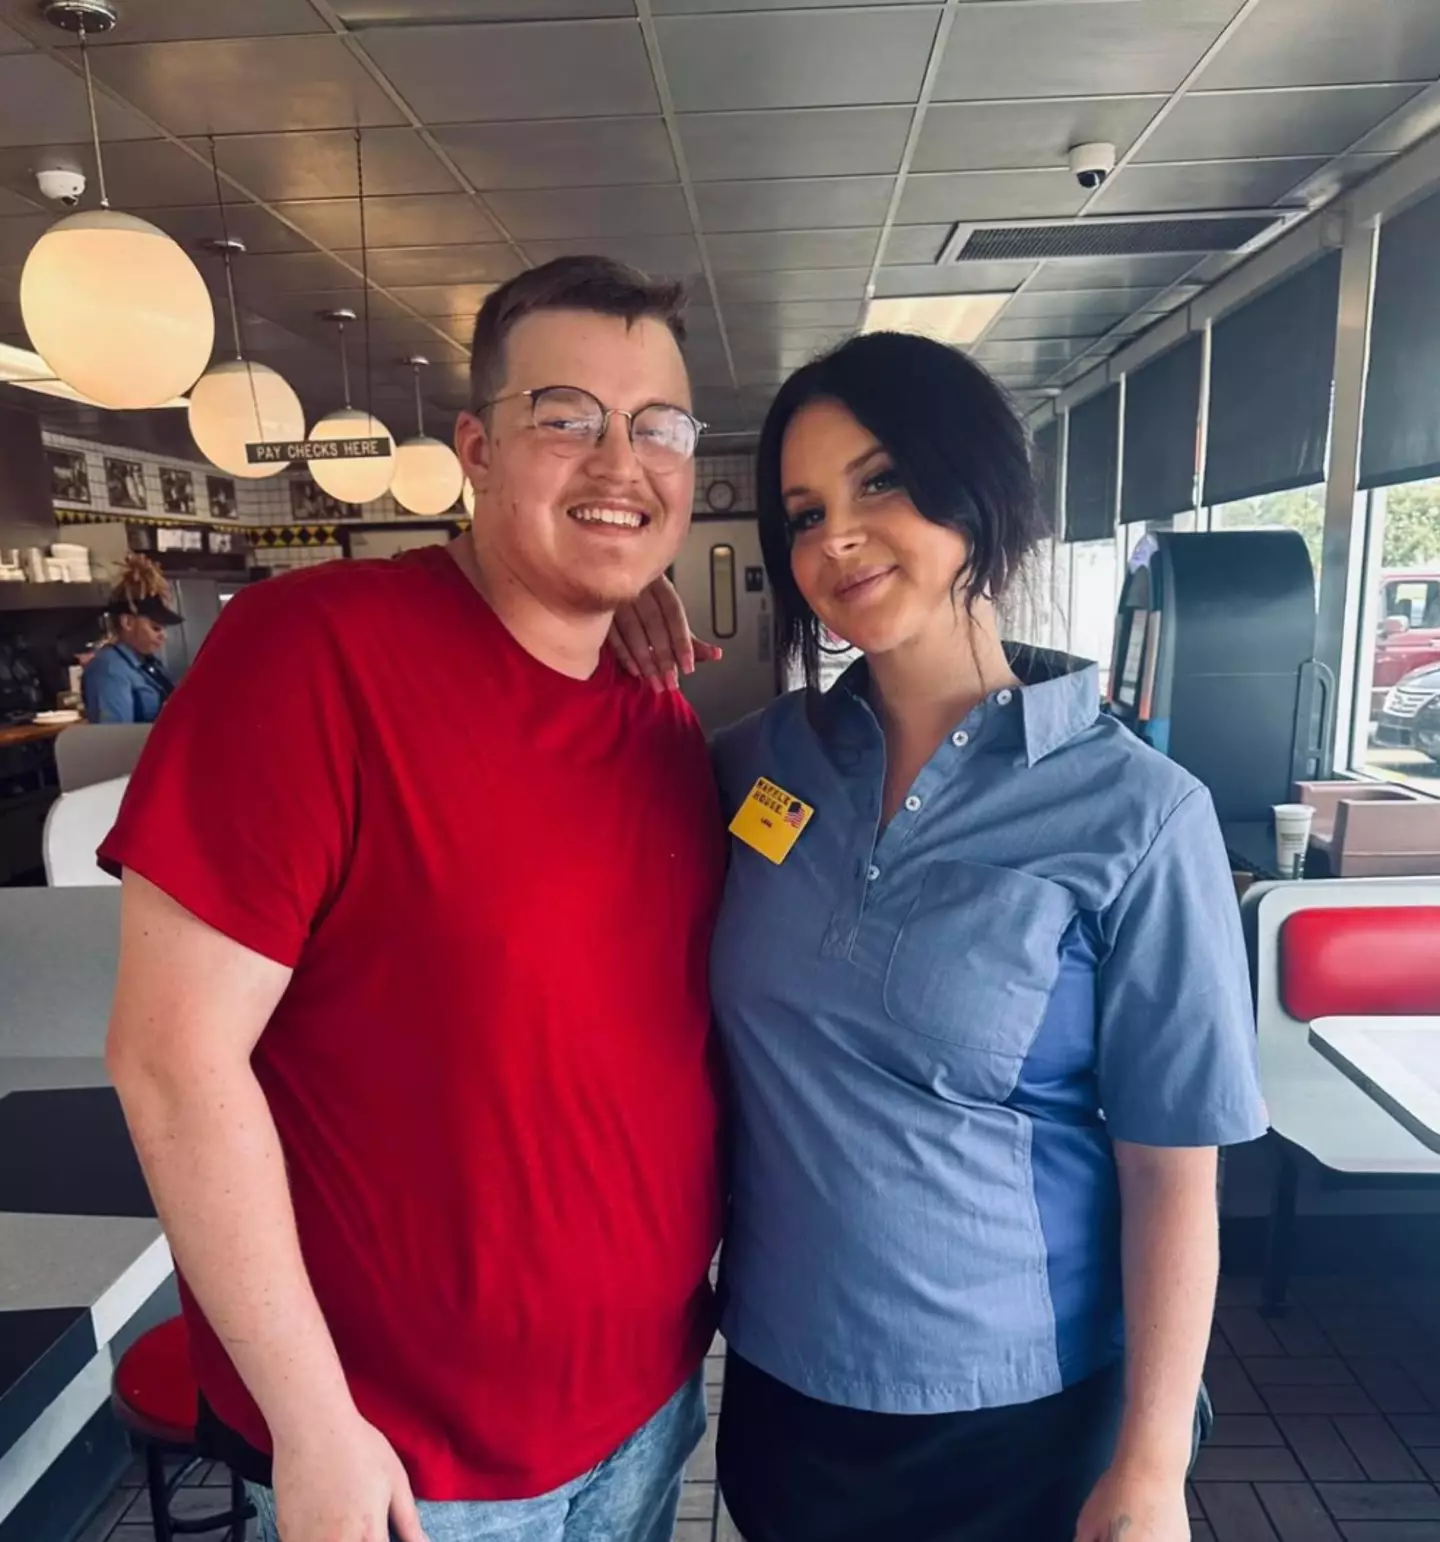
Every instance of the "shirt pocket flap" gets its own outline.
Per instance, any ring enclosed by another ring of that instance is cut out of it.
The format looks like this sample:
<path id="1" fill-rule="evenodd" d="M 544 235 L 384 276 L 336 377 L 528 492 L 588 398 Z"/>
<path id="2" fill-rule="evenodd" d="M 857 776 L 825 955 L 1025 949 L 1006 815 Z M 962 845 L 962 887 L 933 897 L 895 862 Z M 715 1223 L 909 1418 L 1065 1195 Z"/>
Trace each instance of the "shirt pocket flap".
<path id="1" fill-rule="evenodd" d="M 931 864 L 897 938 L 883 988 L 887 1015 L 900 1026 L 976 1057 L 993 1057 L 996 1065 L 984 1081 L 1009 1081 L 1001 1096 L 1008 1094 L 1023 1057 L 1038 1030 L 1058 975 L 1062 937 L 1075 911 L 1074 899 L 1063 886 L 1025 873 L 970 862 L 952 861 Z"/>

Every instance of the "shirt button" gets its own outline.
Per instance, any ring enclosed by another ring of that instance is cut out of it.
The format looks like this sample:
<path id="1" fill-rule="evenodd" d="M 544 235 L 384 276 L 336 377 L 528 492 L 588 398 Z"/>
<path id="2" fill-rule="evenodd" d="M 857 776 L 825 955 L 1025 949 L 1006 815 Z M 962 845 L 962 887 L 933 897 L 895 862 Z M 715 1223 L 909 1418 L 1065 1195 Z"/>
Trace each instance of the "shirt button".
<path id="1" fill-rule="evenodd" d="M 954 733 L 951 740 L 952 744 L 958 748 L 963 748 L 969 743 L 969 736 L 967 732 L 961 730 Z"/>
<path id="2" fill-rule="evenodd" d="M 920 797 L 912 795 L 906 799 L 905 806 L 907 810 L 913 813 L 919 811 L 922 806 L 922 801 Z"/>
<path id="3" fill-rule="evenodd" d="M 871 865 L 868 870 L 867 875 L 868 880 L 872 883 L 878 881 L 881 875 L 879 867 Z"/>
<path id="4" fill-rule="evenodd" d="M 1009 704 L 1013 698 L 1013 692 L 1009 689 L 1003 689 L 998 694 L 996 699 L 999 705 L 1004 706 Z"/>

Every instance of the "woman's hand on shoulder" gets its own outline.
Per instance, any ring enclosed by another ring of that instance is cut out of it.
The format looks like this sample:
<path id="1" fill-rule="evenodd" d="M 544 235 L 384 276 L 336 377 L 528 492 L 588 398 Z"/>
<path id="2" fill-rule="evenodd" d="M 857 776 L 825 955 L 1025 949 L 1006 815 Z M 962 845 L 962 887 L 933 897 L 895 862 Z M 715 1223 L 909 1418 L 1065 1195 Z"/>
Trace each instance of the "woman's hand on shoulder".
<path id="1" fill-rule="evenodd" d="M 632 603 L 618 609 L 608 640 L 621 665 L 635 678 L 648 681 L 654 691 L 678 690 L 680 676 L 692 674 L 698 664 L 718 661 L 723 655 L 723 649 L 693 636 L 681 598 L 667 578 L 660 577 Z"/>

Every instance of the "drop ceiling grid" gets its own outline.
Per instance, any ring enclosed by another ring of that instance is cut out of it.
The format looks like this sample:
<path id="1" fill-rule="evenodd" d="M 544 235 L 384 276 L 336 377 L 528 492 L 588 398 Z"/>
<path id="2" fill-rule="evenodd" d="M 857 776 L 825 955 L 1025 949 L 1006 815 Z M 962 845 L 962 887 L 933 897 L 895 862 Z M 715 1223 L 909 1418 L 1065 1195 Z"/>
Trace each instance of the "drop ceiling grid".
<path id="1" fill-rule="evenodd" d="M 305 306 L 357 290 L 352 122 L 364 122 L 377 347 L 398 348 L 432 327 L 432 355 L 452 362 L 486 286 L 557 252 L 597 247 L 653 270 L 702 281 L 708 255 L 715 280 L 695 349 L 699 384 L 720 394 L 728 425 L 751 421 L 764 374 L 828 342 L 858 320 L 867 273 L 893 194 L 941 5 L 929 0 L 860 5 L 759 4 L 754 0 L 651 0 L 654 34 L 674 105 L 673 132 L 691 181 L 688 206 L 639 22 L 630 0 L 263 0 L 232 8 L 227 37 L 212 0 L 120 0 L 125 24 L 94 53 L 106 93 L 105 153 L 116 204 L 145 212 L 188 242 L 207 234 L 214 199 L 207 168 L 190 154 L 215 127 L 222 168 L 255 197 L 230 217 L 255 254 L 240 269 L 246 307 L 297 335 L 307 388 L 333 394 L 333 352 Z M 1072 345 L 1134 322 L 1181 273 L 1132 279 L 1121 266 L 1001 264 L 977 273 L 932 265 L 954 221 L 1071 215 L 1082 202 L 1064 166 L 1065 147 L 1083 137 L 1110 138 L 1127 152 L 1238 11 L 1241 0 L 960 0 L 876 279 L 878 295 L 999 288 L 1074 297 L 1019 307 L 992 340 Z M 1433 0 L 1367 0 L 1357 22 L 1353 0 L 1262 0 L 1113 182 L 1098 210 L 1185 208 L 1286 199 L 1387 123 L 1398 125 L 1385 153 L 1401 148 L 1407 120 L 1423 131 L 1439 122 L 1440 8 Z M 0 0 L 0 335 L 14 336 L 13 285 L 22 251 L 39 223 L 30 171 L 41 147 L 84 157 L 83 101 L 28 0 Z M 738 392 L 716 380 L 720 328 L 735 336 Z M 1030 377 L 1041 355 L 987 354 L 1011 384 Z M 1286 49 L 1300 5 L 1310 27 L 1302 46 Z M 1336 176 L 1378 165 L 1353 158 Z"/>

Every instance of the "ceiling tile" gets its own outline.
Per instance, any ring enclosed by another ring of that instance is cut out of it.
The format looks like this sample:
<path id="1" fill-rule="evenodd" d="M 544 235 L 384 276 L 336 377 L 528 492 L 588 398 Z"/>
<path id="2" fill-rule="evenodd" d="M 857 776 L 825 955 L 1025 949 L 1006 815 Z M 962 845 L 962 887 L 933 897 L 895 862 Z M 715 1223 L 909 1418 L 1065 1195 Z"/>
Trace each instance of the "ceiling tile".
<path id="1" fill-rule="evenodd" d="M 325 253 L 310 251 L 247 256 L 244 263 L 246 293 L 253 304 L 264 312 L 261 296 L 287 291 L 304 292 L 358 288 L 358 279 L 339 261 Z M 347 259 L 352 259 L 357 270 L 360 266 L 359 253 L 346 253 Z"/>
<path id="2" fill-rule="evenodd" d="M 458 318 L 465 318 L 471 326 L 479 309 L 496 285 L 483 283 L 464 283 L 460 284 L 421 286 L 390 286 L 390 291 L 395 299 L 427 318 L 444 318 L 452 324 Z"/>
<path id="3" fill-rule="evenodd" d="M 1067 150 L 1075 144 L 1099 141 L 1114 143 L 1123 155 L 1167 99 L 1161 95 L 1097 101 L 1071 100 L 937 104 L 928 109 L 912 168 L 913 172 L 976 171 L 1018 168 L 1067 167 Z"/>
<path id="4" fill-rule="evenodd" d="M 786 302 L 801 300 L 861 299 L 869 273 L 868 266 L 847 268 L 799 270 L 761 270 L 717 273 L 716 282 L 722 303 Z"/>
<path id="5" fill-rule="evenodd" d="M 1131 166 L 1107 183 L 1096 201 L 1096 215 L 1194 210 L 1198 211 L 1268 207 L 1283 198 L 1298 183 L 1321 168 L 1323 158 L 1264 161 L 1199 162 L 1185 165 Z"/>
<path id="6" fill-rule="evenodd" d="M 146 210 L 145 216 L 192 250 L 225 234 L 243 241 L 250 255 L 312 251 L 312 243 L 305 235 L 290 229 L 257 205 L 232 201 L 227 201 L 223 223 L 215 204 Z M 236 263 L 237 283 L 242 284 L 245 259 L 241 256 Z M 203 268 L 207 261 L 213 261 L 222 272 L 218 258 L 204 259 L 197 257 Z"/>
<path id="7" fill-rule="evenodd" d="M 356 281 L 351 280 L 346 286 L 314 290 L 278 289 L 273 285 L 250 285 L 244 291 L 248 308 L 293 331 L 313 344 L 320 338 L 322 346 L 335 347 L 335 326 L 320 319 L 320 312 L 343 308 L 353 309 L 362 318 L 364 314 L 364 295 Z M 371 288 L 370 311 L 372 320 L 382 316 L 399 317 L 405 314 L 392 300 Z M 251 259 L 252 264 L 264 259 Z M 351 332 L 360 330 L 358 324 Z"/>
<path id="8" fill-rule="evenodd" d="M 520 259 L 508 245 L 484 245 L 410 247 L 375 250 L 370 253 L 370 272 L 373 280 L 383 285 L 428 285 L 502 281 L 515 276 L 523 269 Z M 352 252 L 345 255 L 358 266 L 360 254 Z"/>
<path id="9" fill-rule="evenodd" d="M 208 166 L 166 139 L 119 142 L 103 149 L 109 196 L 114 207 L 142 213 L 151 208 L 197 204 L 212 206 L 215 198 L 213 176 Z M 69 165 L 84 170 L 89 180 L 88 204 L 99 193 L 90 146 L 78 141 L 48 149 L 32 146 L 0 147 L 0 184 L 38 199 L 34 175 L 36 167 L 49 164 Z"/>
<path id="10" fill-rule="evenodd" d="M 1152 302 L 1159 292 L 1153 289 L 1106 289 L 1100 290 L 1038 291 L 1030 290 L 1011 298 L 1002 313 L 1006 319 L 1025 318 L 1047 321 L 1054 318 L 1084 318 L 1101 322 L 1100 329 Z"/>
<path id="11" fill-rule="evenodd" d="M 9 54 L 30 51 L 32 45 L 17 32 L 0 21 L 0 54 Z"/>
<path id="12" fill-rule="evenodd" d="M 1173 92 L 1214 41 L 1237 10 L 1237 0 L 1165 0 L 1141 5 L 1131 0 L 1099 0 L 1088 4 L 1067 3 L 960 6 L 948 42 L 935 89 L 935 101 L 957 101 L 1161 93 Z"/>
<path id="13" fill-rule="evenodd" d="M 55 217 L 37 189 L 26 195 L 0 186 L 0 217 L 27 215 L 39 212 L 44 212 L 49 220 Z"/>
<path id="14" fill-rule="evenodd" d="M 53 222 L 52 216 L 42 212 L 0 219 L 0 266 L 23 265 L 31 249 Z"/>
<path id="15" fill-rule="evenodd" d="M 569 119 L 525 123 L 449 125 L 435 129 L 435 137 L 477 187 L 484 189 L 528 189 L 674 182 L 679 178 L 662 118 L 631 118 Z"/>
<path id="16" fill-rule="evenodd" d="M 589 236 L 559 240 L 526 240 L 525 247 L 528 255 L 538 264 L 562 255 L 595 254 L 629 264 L 653 276 L 687 277 L 703 272 L 699 251 L 693 236 L 670 235 L 632 236 Z"/>
<path id="17" fill-rule="evenodd" d="M 984 340 L 1067 338 L 1085 338 L 1096 336 L 1109 329 L 1109 323 L 1101 324 L 1084 317 L 1022 318 L 1009 319 L 1002 313 L 1001 318 L 994 323 Z"/>
<path id="18" fill-rule="evenodd" d="M 738 331 L 752 331 L 765 327 L 771 328 L 852 327 L 860 322 L 862 307 L 857 300 L 801 300 L 766 304 L 727 304 L 725 311 L 727 323 Z"/>
<path id="19" fill-rule="evenodd" d="M 632 22 L 604 20 L 463 26 L 399 27 L 362 33 L 363 47 L 427 123 L 644 115 L 658 113 L 659 106 L 640 31 Z"/>
<path id="20" fill-rule="evenodd" d="M 918 5 L 878 9 L 681 16 L 658 19 L 657 27 L 675 105 L 680 112 L 905 103 L 914 102 L 920 90 L 939 12 L 938 6 Z"/>
<path id="21" fill-rule="evenodd" d="M 111 33 L 93 39 L 95 48 L 108 48 L 137 43 L 279 35 L 327 33 L 331 31 L 308 0 L 245 0 L 239 4 L 218 4 L 213 0 L 122 0 L 120 25 Z"/>
<path id="22" fill-rule="evenodd" d="M 505 190 L 490 192 L 487 199 L 495 214 L 517 239 L 563 239 L 593 235 L 624 237 L 689 233 L 692 228 L 683 193 L 678 186 L 646 185 L 633 187 L 577 188 L 527 191 Z"/>
<path id="23" fill-rule="evenodd" d="M 219 140 L 216 154 L 221 168 L 259 198 L 274 202 L 354 196 L 357 190 L 356 149 L 353 131 L 312 133 L 276 133 L 230 136 Z M 456 192 L 455 178 L 410 128 L 377 128 L 365 132 L 362 143 L 366 195 L 406 195 Z M 195 146 L 208 157 L 208 146 L 201 140 Z"/>
<path id="24" fill-rule="evenodd" d="M 576 19 L 635 16 L 634 0 L 331 0 L 332 7 L 343 20 L 355 27 L 404 24 L 414 25 L 443 22 Z"/>
<path id="25" fill-rule="evenodd" d="M 878 229 L 864 230 L 763 232 L 722 234 L 707 237 L 707 247 L 716 270 L 726 272 L 769 269 L 853 268 L 869 263 L 873 258 L 879 234 Z"/>
<path id="26" fill-rule="evenodd" d="M 656 15 L 695 15 L 728 12 L 755 12 L 782 9 L 797 10 L 827 8 L 832 9 L 838 6 L 866 4 L 872 7 L 880 5 L 902 6 L 909 5 L 934 5 L 934 0 L 652 0 L 652 9 Z"/>
<path id="27" fill-rule="evenodd" d="M 1367 152 L 1392 153 L 1403 151 L 1440 127 L 1440 85 L 1431 85 L 1411 98 L 1393 117 L 1368 136 L 1360 148 Z"/>
<path id="28" fill-rule="evenodd" d="M 374 247 L 492 242 L 501 238 L 470 196 L 458 192 L 449 194 L 404 196 L 394 195 L 367 197 L 364 207 L 367 243 Z M 276 203 L 277 210 L 319 244 L 335 250 L 360 246 L 360 203 L 356 199 L 339 198 L 323 200 Z"/>
<path id="29" fill-rule="evenodd" d="M 918 295 L 962 293 L 991 293 L 1015 290 L 1035 273 L 1035 264 L 1027 262 L 977 262 L 948 264 L 940 268 L 932 264 L 892 265 L 887 262 L 878 275 L 876 294 L 883 298 Z"/>
<path id="30" fill-rule="evenodd" d="M 915 224 L 1062 217 L 1078 214 L 1086 196 L 1068 171 L 1023 171 L 1011 172 L 930 173 L 908 177 L 897 218 L 899 224 Z"/>
<path id="31" fill-rule="evenodd" d="M 819 177 L 897 173 L 912 118 L 911 107 L 849 107 L 746 112 L 684 114 L 679 117 L 679 130 L 690 174 L 696 182 L 783 177 Z"/>
<path id="32" fill-rule="evenodd" d="M 1179 280 L 1195 266 L 1195 259 L 1190 256 L 1142 256 L 1085 258 L 1045 262 L 1030 282 L 1030 290 L 1054 290 L 1094 288 L 1160 287 Z"/>
<path id="33" fill-rule="evenodd" d="M 1202 89 L 1434 80 L 1440 73 L 1440 8 L 1430 0 L 1266 0 L 1247 19 L 1198 83 Z"/>
<path id="34" fill-rule="evenodd" d="M 83 80 L 57 59 L 41 53 L 0 55 L 0 145 L 63 145 L 70 142 L 88 143 L 91 132 Z M 115 141 L 154 139 L 155 129 L 102 94 L 97 94 L 97 109 L 102 145 Z"/>
<path id="35" fill-rule="evenodd" d="M 1085 341 L 1077 339 L 1052 339 L 1021 341 L 987 339 L 975 349 L 974 356 L 988 366 L 1034 367 L 1047 364 L 1052 370 L 1072 358 L 1085 346 Z"/>
<path id="36" fill-rule="evenodd" d="M 1414 86 L 1327 88 L 1278 92 L 1233 92 L 1189 95 L 1180 102 L 1138 153 L 1137 162 L 1169 162 L 1291 156 L 1338 156 L 1417 94 Z"/>
<path id="37" fill-rule="evenodd" d="M 879 226 L 885 218 L 894 184 L 894 177 L 848 177 L 707 183 L 695 189 L 703 228 L 707 232 L 839 229 Z"/>
<path id="38" fill-rule="evenodd" d="M 97 50 L 93 62 L 95 76 L 175 134 L 194 135 L 261 132 L 278 128 L 290 131 L 393 124 L 403 121 L 402 114 L 336 35 L 325 35 L 123 45 Z"/>
<path id="39" fill-rule="evenodd" d="M 932 269 L 954 230 L 950 223 L 927 225 L 907 225 L 891 227 L 885 250 L 885 261 L 897 267 L 912 265 L 931 265 Z"/>

